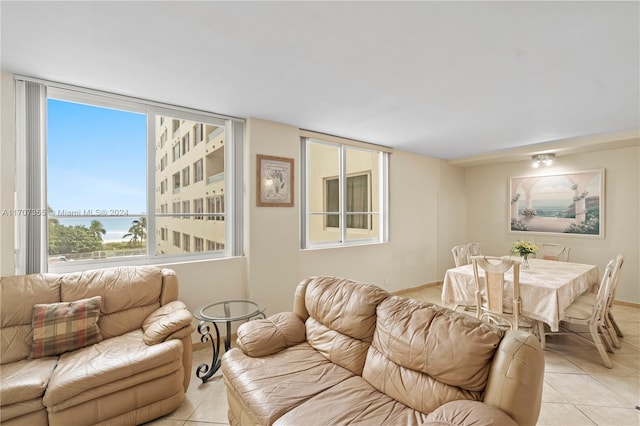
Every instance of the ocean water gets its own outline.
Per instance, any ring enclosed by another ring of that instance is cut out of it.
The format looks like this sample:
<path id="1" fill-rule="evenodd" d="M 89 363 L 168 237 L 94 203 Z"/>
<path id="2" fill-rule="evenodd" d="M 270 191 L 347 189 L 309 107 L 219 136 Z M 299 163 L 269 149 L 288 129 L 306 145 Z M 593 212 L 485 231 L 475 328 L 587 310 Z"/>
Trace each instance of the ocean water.
<path id="1" fill-rule="evenodd" d="M 534 199 L 532 202 L 532 206 L 538 217 L 573 217 L 575 214 L 575 202 L 571 199 L 549 200 L 538 200 Z M 590 196 L 585 199 L 587 208 L 597 206 L 600 200 L 600 196 Z M 519 200 L 518 205 L 520 213 L 526 206 L 524 200 Z"/>
<path id="2" fill-rule="evenodd" d="M 563 217 L 571 207 L 573 203 L 572 199 L 562 200 L 535 200 L 535 198 L 532 202 L 532 207 L 536 212 L 537 216 L 544 217 Z M 519 203 L 519 210 L 522 211 L 525 207 L 525 203 L 521 200 Z"/>
<path id="3" fill-rule="evenodd" d="M 116 216 L 118 217 L 110 216 L 105 217 L 95 216 L 90 217 L 55 217 L 61 225 L 70 226 L 82 225 L 89 228 L 93 219 L 101 222 L 106 232 L 102 237 L 104 242 L 125 242 L 130 239 L 122 239 L 132 225 L 132 221 L 137 219 L 141 216 Z"/>

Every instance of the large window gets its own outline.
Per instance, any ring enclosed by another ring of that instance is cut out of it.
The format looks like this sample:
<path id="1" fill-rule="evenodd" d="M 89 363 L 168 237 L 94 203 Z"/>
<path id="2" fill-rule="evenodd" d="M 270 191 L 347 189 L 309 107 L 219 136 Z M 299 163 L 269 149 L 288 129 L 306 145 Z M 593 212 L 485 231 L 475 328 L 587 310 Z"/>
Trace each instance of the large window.
<path id="1" fill-rule="evenodd" d="M 19 265 L 22 273 L 87 269 L 105 264 L 138 264 L 173 261 L 186 256 L 197 259 L 241 254 L 241 198 L 234 195 L 240 194 L 242 121 L 115 95 L 51 83 L 46 84 L 17 78 L 16 83 L 16 100 L 18 139 L 18 169 L 16 207 L 43 212 L 39 217 L 17 218 Z M 214 215 L 204 211 L 203 200 L 214 194 L 223 194 L 232 201 L 227 210 L 217 210 Z M 218 143 L 196 143 L 215 131 Z M 195 216 L 199 219 L 218 219 L 220 223 L 188 220 Z M 196 253 L 191 253 L 191 237 L 198 241 Z M 217 179 L 208 181 L 202 177 L 215 174 Z M 194 165 L 194 178 L 191 182 L 191 165 Z M 204 248 L 204 240 L 214 243 Z"/>
<path id="2" fill-rule="evenodd" d="M 302 137 L 302 155 L 304 160 L 303 181 L 304 204 L 302 222 L 303 248 L 383 242 L 387 240 L 387 185 L 388 152 L 376 149 L 375 146 L 365 144 L 353 145 L 340 142 L 337 137 L 330 141 L 317 138 Z"/>

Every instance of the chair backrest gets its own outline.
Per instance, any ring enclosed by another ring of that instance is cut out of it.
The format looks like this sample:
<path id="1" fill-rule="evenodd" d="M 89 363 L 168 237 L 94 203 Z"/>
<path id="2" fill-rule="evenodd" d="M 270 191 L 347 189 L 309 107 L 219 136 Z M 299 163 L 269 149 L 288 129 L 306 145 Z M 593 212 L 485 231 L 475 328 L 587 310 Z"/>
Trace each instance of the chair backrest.
<path id="1" fill-rule="evenodd" d="M 475 242 L 471 242 L 473 243 L 468 243 L 466 246 L 467 255 L 468 259 L 468 263 L 471 263 L 471 257 L 474 256 L 481 256 L 482 252 L 481 247 L 482 247 L 481 243 Z"/>
<path id="2" fill-rule="evenodd" d="M 541 256 L 543 259 L 550 260 L 563 261 L 568 262 L 570 253 L 570 247 L 563 246 L 558 244 L 548 243 L 542 243 L 540 248 L 541 252 Z"/>
<path id="3" fill-rule="evenodd" d="M 617 265 L 616 259 L 611 259 L 607 265 L 603 274 L 601 282 L 596 295 L 595 302 L 593 306 L 593 311 L 591 317 L 592 321 L 596 319 L 603 321 L 605 321 L 606 310 L 607 304 L 610 298 L 611 287 L 613 283 L 613 277 L 614 271 Z"/>
<path id="4" fill-rule="evenodd" d="M 621 269 L 624 262 L 624 256 L 619 254 L 615 257 L 615 262 L 612 273 L 611 282 L 608 298 L 606 304 L 607 309 L 611 308 L 614 300 L 618 285 L 620 274 Z"/>
<path id="5" fill-rule="evenodd" d="M 454 258 L 455 266 L 457 267 L 465 265 L 470 263 L 467 254 L 467 250 L 465 245 L 457 245 L 451 249 Z"/>
<path id="6" fill-rule="evenodd" d="M 519 284 L 519 277 L 520 261 L 515 259 L 500 257 L 478 256 L 471 257 L 476 285 L 476 300 L 477 316 L 481 318 L 485 317 L 491 322 L 498 323 L 502 320 L 506 320 L 512 329 L 518 329 L 521 310 L 521 304 Z M 512 269 L 513 274 L 511 282 L 505 281 L 505 273 Z M 505 289 L 507 298 L 513 300 L 510 307 L 505 303 Z M 480 268 L 484 273 L 484 278 L 480 274 Z M 505 283 L 510 283 L 506 287 Z"/>

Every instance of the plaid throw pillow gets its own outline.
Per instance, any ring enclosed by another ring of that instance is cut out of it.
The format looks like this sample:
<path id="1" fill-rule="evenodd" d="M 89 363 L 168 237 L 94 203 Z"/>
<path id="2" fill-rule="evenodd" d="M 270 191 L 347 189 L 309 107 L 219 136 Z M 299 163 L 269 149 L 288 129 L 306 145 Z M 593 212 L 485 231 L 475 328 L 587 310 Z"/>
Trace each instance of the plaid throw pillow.
<path id="1" fill-rule="evenodd" d="M 102 338 L 97 324 L 102 300 L 101 295 L 72 302 L 65 302 L 50 304 L 34 304 L 32 320 L 33 340 L 31 349 L 30 358 L 37 358 L 56 355 L 99 342 Z"/>

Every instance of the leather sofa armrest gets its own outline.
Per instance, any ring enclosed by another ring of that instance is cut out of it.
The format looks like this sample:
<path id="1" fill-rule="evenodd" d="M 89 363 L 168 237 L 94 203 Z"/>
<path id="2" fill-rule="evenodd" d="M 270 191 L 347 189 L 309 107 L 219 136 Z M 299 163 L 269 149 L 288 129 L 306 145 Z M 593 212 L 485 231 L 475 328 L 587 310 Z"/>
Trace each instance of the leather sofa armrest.
<path id="1" fill-rule="evenodd" d="M 276 353 L 289 347 L 304 342 L 306 338 L 305 326 L 301 319 L 293 312 L 283 312 L 271 316 L 265 319 L 250 321 L 239 326 L 237 332 L 237 344 L 245 355 L 252 357 L 260 357 Z"/>
<path id="2" fill-rule="evenodd" d="M 144 334 L 143 338 L 146 345 L 153 345 L 171 339 L 181 339 L 189 335 L 193 332 L 194 328 L 192 324 L 192 315 L 187 309 L 184 303 L 179 301 L 173 301 L 159 308 L 150 314 L 144 321 L 142 326 Z"/>
<path id="3" fill-rule="evenodd" d="M 498 408 L 505 412 L 521 426 L 536 425 L 540 410 L 544 377 L 544 353 L 539 341 L 533 335 L 521 330 L 517 331 L 508 331 L 500 343 L 493 360 L 483 400 L 487 404 Z"/>
<path id="4" fill-rule="evenodd" d="M 426 421 L 425 426 L 518 426 L 514 420 L 501 410 L 478 401 L 466 400 L 456 400 L 442 405 L 428 415 Z"/>

